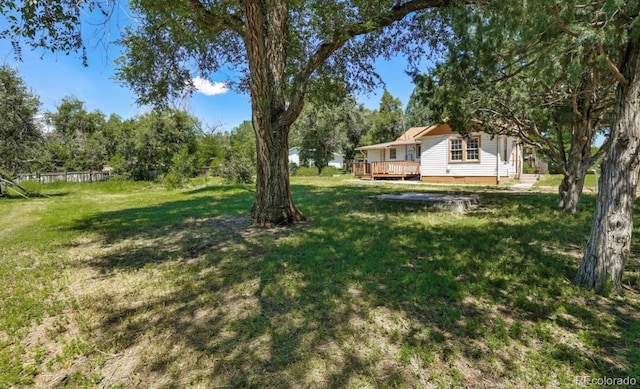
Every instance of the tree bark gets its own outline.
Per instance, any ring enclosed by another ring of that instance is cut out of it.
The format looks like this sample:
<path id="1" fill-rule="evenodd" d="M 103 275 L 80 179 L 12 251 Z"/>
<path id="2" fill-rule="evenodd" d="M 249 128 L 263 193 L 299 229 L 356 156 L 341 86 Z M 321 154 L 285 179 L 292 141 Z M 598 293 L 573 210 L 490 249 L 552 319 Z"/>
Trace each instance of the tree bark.
<path id="1" fill-rule="evenodd" d="M 285 0 L 268 1 L 244 0 L 243 5 L 245 20 L 245 32 L 244 37 L 251 77 L 250 86 L 252 109 L 252 120 L 256 138 L 257 166 L 256 202 L 252 208 L 251 215 L 252 225 L 267 227 L 292 224 L 306 218 L 295 206 L 291 195 L 288 165 L 288 134 L 293 120 L 287 119 L 290 115 L 285 97 L 286 39 L 286 34 L 288 11 Z"/>
<path id="2" fill-rule="evenodd" d="M 262 227 L 268 227 L 290 225 L 300 221 L 305 220 L 305 216 L 297 209 L 293 202 L 290 186 L 288 163 L 288 129 L 273 126 L 256 124 L 260 120 L 254 120 L 254 126 L 257 136 L 257 164 L 256 201 L 251 212 L 252 224 Z"/>
<path id="3" fill-rule="evenodd" d="M 597 203 L 593 219 L 591 232 L 583 258 L 574 281 L 577 284 L 604 294 L 613 291 L 617 293 L 623 293 L 622 278 L 625 264 L 629 254 L 633 222 L 633 209 L 640 166 L 640 37 L 636 35 L 629 38 L 620 69 L 625 80 L 618 85 L 615 98 L 614 122 L 611 134 L 611 146 L 602 166 Z"/>
<path id="4" fill-rule="evenodd" d="M 558 209 L 571 213 L 575 213 L 579 211 L 579 203 L 583 191 L 586 174 L 593 163 L 590 147 L 593 136 L 595 133 L 588 118 L 575 125 L 572 133 L 570 150 L 563 167 L 563 180 L 559 187 L 559 198 Z"/>
<path id="5" fill-rule="evenodd" d="M 558 209 L 569 213 L 575 213 L 579 211 L 579 204 L 583 189 L 586 173 L 578 174 L 565 175 L 559 187 L 559 193 L 560 199 L 558 205 Z"/>

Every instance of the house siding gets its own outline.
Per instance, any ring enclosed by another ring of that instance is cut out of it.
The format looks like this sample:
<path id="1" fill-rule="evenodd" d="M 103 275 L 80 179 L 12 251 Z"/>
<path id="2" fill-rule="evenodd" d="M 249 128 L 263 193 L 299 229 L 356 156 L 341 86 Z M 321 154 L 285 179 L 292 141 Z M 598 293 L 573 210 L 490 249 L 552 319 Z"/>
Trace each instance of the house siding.
<path id="1" fill-rule="evenodd" d="M 376 162 L 381 161 L 383 160 L 381 156 L 382 152 L 384 152 L 384 150 L 368 150 L 367 153 L 367 162 L 371 163 L 372 162 Z"/>
<path id="2" fill-rule="evenodd" d="M 504 142 L 502 137 L 495 137 L 491 139 L 490 135 L 483 133 L 475 133 L 471 135 L 480 137 L 480 157 L 479 161 L 460 162 L 449 162 L 449 139 L 455 138 L 459 138 L 459 134 L 449 134 L 426 136 L 422 138 L 422 154 L 420 159 L 421 163 L 420 168 L 421 176 L 425 178 L 440 177 L 472 177 L 485 178 L 481 181 L 486 181 L 491 177 L 495 179 L 497 171 L 496 158 L 497 158 L 496 149 L 498 142 Z M 516 172 L 512 161 L 505 162 L 501 161 L 498 165 L 500 169 L 500 177 L 506 177 L 511 176 Z M 508 148 L 507 153 L 508 159 L 511 159 L 513 143 L 510 138 L 507 144 Z M 503 143 L 499 146 L 503 148 Z"/>

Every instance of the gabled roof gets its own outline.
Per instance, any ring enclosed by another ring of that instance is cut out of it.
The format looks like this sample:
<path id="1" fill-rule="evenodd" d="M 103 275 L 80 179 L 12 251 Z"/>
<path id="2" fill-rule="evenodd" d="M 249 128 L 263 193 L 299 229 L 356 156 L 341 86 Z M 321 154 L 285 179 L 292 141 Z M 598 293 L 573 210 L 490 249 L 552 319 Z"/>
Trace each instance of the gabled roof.
<path id="1" fill-rule="evenodd" d="M 387 148 L 394 147 L 402 145 L 406 145 L 417 144 L 421 143 L 420 138 L 428 133 L 441 126 L 441 124 L 430 125 L 432 126 L 420 127 L 411 127 L 404 133 L 394 141 L 390 142 L 376 144 L 372 145 L 362 146 L 355 149 L 356 150 L 370 150 Z M 449 126 L 445 124 L 445 126 Z"/>
<path id="2" fill-rule="evenodd" d="M 398 144 L 412 144 L 419 143 L 417 140 L 419 134 L 430 127 L 411 127 L 406 132 L 396 139 L 393 143 Z"/>

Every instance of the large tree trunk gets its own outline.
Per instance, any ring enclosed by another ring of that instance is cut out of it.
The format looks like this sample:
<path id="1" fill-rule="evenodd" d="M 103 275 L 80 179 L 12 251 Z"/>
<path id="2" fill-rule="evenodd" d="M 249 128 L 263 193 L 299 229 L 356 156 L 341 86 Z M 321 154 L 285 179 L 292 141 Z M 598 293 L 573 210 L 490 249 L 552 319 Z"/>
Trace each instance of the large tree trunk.
<path id="1" fill-rule="evenodd" d="M 290 127 L 302 108 L 301 103 L 288 104 L 285 91 L 286 87 L 285 77 L 286 59 L 286 30 L 288 13 L 286 3 L 282 0 L 267 1 L 243 0 L 245 20 L 245 41 L 251 77 L 250 82 L 253 127 L 256 135 L 257 167 L 256 200 L 251 212 L 252 224 L 261 227 L 288 225 L 304 220 L 304 216 L 294 205 L 290 188 L 288 164 L 288 138 Z"/>
<path id="2" fill-rule="evenodd" d="M 252 223 L 258 226 L 265 227 L 294 224 L 295 222 L 304 220 L 304 216 L 294 205 L 290 188 L 288 164 L 288 128 L 279 128 L 253 123 L 257 136 L 257 167 L 256 200 L 251 212 Z"/>
<path id="3" fill-rule="evenodd" d="M 622 276 L 629 253 L 633 223 L 633 209 L 640 165 L 640 72 L 640 36 L 630 38 L 620 70 L 626 81 L 620 83 L 616 91 L 614 121 L 611 136 L 611 147 L 602 165 L 602 172 L 599 183 L 599 192 L 589 240 L 575 280 L 577 284 L 601 293 L 607 293 L 611 289 L 617 293 L 623 293 Z"/>

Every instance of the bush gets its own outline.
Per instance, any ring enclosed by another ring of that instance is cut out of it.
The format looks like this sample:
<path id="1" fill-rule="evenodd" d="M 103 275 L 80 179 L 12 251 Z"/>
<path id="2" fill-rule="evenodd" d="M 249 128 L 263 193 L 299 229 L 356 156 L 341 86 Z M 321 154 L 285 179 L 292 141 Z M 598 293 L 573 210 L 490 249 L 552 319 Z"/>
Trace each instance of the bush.
<path id="1" fill-rule="evenodd" d="M 162 180 L 163 184 L 164 185 L 166 189 L 175 189 L 180 188 L 184 185 L 185 178 L 181 176 L 181 175 L 174 171 L 171 171 L 165 175 L 164 176 Z"/>
<path id="2" fill-rule="evenodd" d="M 292 177 L 293 176 L 297 175 L 297 172 L 300 167 L 294 162 L 290 162 L 289 165 L 289 173 Z"/>
<path id="3" fill-rule="evenodd" d="M 255 168 L 251 162 L 251 161 L 244 159 L 233 159 L 235 160 L 227 161 L 222 164 L 221 173 L 222 178 L 228 183 L 252 183 L 254 178 L 255 172 Z"/>
<path id="4" fill-rule="evenodd" d="M 163 177 L 163 183 L 167 189 L 173 189 L 182 187 L 185 181 L 194 176 L 196 172 L 195 163 L 195 156 L 190 154 L 187 146 L 183 146 L 178 152 L 173 155 L 171 168 L 170 168 L 168 173 Z"/>

